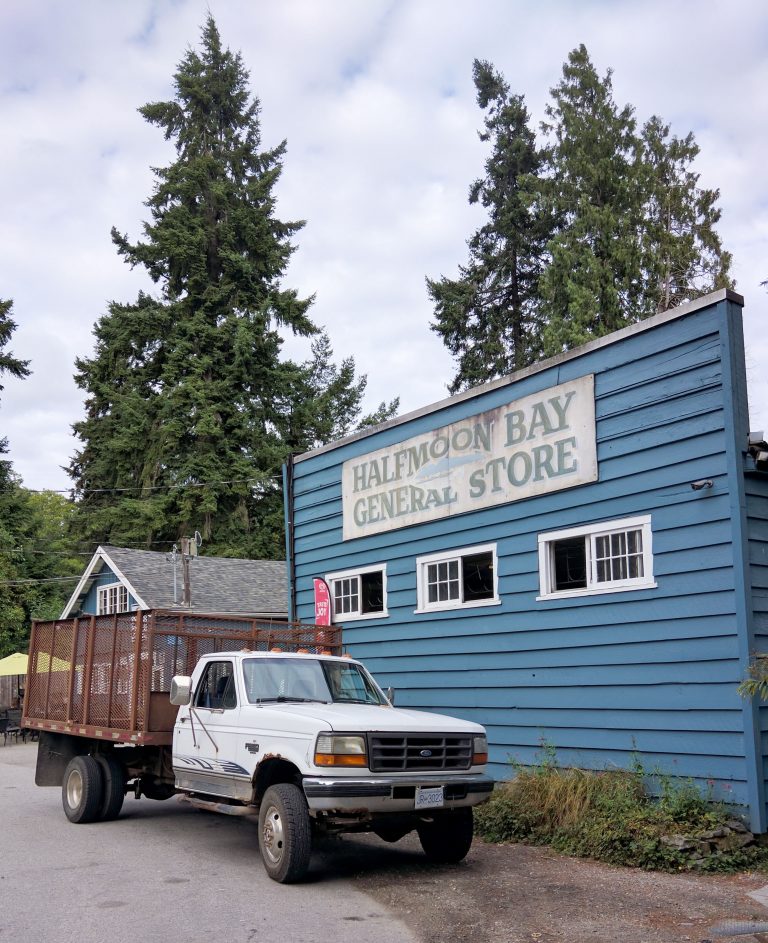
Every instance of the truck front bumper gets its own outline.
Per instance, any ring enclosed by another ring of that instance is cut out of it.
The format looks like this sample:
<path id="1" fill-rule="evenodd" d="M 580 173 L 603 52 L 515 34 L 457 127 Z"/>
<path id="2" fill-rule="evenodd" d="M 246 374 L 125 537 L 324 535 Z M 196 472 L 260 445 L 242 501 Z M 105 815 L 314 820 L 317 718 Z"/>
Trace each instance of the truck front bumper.
<path id="1" fill-rule="evenodd" d="M 399 812 L 414 812 L 416 786 L 428 788 L 443 786 L 444 808 L 455 808 L 478 805 L 489 797 L 494 787 L 494 779 L 478 774 L 446 776 L 411 776 L 401 777 L 335 778 L 326 777 L 304 778 L 303 786 L 310 811 L 367 812 L 376 813 Z"/>

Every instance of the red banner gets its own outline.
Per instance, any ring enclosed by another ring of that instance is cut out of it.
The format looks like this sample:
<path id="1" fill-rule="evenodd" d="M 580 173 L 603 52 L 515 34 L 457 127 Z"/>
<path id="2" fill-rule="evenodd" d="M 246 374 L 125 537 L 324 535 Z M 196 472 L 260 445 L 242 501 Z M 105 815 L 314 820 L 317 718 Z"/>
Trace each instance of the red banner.
<path id="1" fill-rule="evenodd" d="M 315 624 L 322 626 L 330 626 L 332 623 L 332 615 L 330 593 L 327 583 L 322 578 L 316 578 L 313 580 L 314 586 L 315 614 Z"/>

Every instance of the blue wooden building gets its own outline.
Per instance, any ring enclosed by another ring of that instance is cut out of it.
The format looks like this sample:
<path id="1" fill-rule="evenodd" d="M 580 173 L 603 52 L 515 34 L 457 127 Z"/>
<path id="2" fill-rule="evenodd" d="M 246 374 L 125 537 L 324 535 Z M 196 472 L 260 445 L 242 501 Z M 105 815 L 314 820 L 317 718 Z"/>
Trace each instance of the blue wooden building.
<path id="1" fill-rule="evenodd" d="M 382 685 L 396 688 L 398 706 L 450 712 L 488 727 L 492 773 L 499 779 L 511 776 L 510 760 L 534 763 L 544 743 L 555 748 L 560 763 L 595 769 L 630 766 L 638 757 L 647 769 L 690 778 L 715 796 L 746 807 L 753 829 L 765 832 L 768 712 L 736 693 L 752 653 L 762 649 L 768 626 L 768 447 L 748 427 L 741 296 L 723 290 L 541 363 L 294 459 L 285 472 L 292 618 L 314 621 L 313 578 L 322 577 L 329 586 L 335 621 L 344 625 L 345 648 L 365 661 Z"/>

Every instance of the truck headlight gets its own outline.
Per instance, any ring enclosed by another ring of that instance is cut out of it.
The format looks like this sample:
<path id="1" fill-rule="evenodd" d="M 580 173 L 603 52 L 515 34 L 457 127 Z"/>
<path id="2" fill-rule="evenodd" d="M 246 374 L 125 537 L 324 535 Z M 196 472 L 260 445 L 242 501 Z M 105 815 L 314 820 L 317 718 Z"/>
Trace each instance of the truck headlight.
<path id="1" fill-rule="evenodd" d="M 487 737 L 484 735 L 480 736 L 475 736 L 473 739 L 473 750 L 472 765 L 483 765 L 487 763 L 488 759 L 488 752 Z"/>
<path id="2" fill-rule="evenodd" d="M 368 763 L 365 738 L 363 736 L 335 735 L 321 734 L 317 739 L 314 759 L 315 765 L 323 767 L 337 766 L 352 767 L 367 767 Z"/>

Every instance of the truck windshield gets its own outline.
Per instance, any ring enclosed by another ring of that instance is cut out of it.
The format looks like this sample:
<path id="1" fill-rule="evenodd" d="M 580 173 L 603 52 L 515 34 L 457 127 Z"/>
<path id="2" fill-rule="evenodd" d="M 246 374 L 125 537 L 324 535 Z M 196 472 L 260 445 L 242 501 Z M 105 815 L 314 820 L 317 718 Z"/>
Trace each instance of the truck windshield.
<path id="1" fill-rule="evenodd" d="M 324 660 L 281 658 L 244 658 L 243 667 L 246 693 L 249 703 L 256 704 L 270 702 L 335 702 L 373 704 L 384 704 L 379 691 L 368 675 L 357 664 Z"/>

